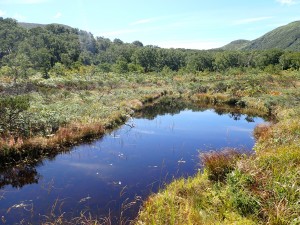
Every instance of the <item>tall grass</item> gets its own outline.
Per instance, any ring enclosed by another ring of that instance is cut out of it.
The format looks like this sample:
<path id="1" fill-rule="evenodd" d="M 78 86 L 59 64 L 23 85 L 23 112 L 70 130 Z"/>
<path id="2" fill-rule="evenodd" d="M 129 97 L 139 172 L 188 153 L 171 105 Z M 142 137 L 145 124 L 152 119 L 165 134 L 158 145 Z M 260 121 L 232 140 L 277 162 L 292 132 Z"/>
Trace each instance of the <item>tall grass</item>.
<path id="1" fill-rule="evenodd" d="M 201 155 L 205 170 L 191 178 L 174 181 L 158 194 L 151 196 L 145 204 L 137 219 L 135 224 L 270 224 L 274 225 L 291 224 L 300 224 L 300 208 L 299 204 L 300 194 L 300 122 L 300 104 L 298 95 L 300 73 L 291 72 L 294 80 L 287 79 L 289 72 L 284 72 L 280 74 L 264 75 L 259 73 L 255 74 L 240 74 L 236 77 L 231 76 L 228 81 L 223 80 L 225 86 L 230 84 L 226 91 L 223 91 L 222 95 L 233 96 L 244 102 L 246 106 L 257 109 L 270 115 L 275 119 L 273 123 L 260 124 L 254 130 L 254 136 L 256 140 L 255 149 L 256 153 L 250 157 L 242 157 L 235 152 L 221 153 L 212 152 Z M 193 99 L 208 103 L 217 102 L 211 94 L 210 87 L 203 93 L 194 94 Z M 214 81 L 213 74 L 210 78 L 206 77 L 202 80 L 202 86 Z M 258 81 L 259 87 L 254 86 Z"/>
<path id="2" fill-rule="evenodd" d="M 227 150 L 219 151 L 215 151 L 207 153 L 204 153 L 200 154 L 200 158 L 202 163 L 208 174 L 208 179 L 212 181 L 224 181 L 226 178 L 227 174 L 233 170 L 238 159 L 243 155 L 236 150 L 234 149 L 225 149 Z"/>

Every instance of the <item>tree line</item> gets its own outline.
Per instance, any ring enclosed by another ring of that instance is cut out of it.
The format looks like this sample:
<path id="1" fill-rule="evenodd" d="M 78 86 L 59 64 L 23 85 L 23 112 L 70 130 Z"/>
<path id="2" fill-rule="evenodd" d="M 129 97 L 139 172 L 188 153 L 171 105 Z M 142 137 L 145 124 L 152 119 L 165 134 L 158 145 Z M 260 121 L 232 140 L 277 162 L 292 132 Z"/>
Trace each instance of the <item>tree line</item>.
<path id="1" fill-rule="evenodd" d="M 129 43 L 125 43 L 119 39 L 112 40 L 102 37 L 94 37 L 92 33 L 62 25 L 54 24 L 28 29 L 24 28 L 18 24 L 16 20 L 8 18 L 4 19 L 0 17 L 0 65 L 1 67 L 0 74 L 8 74 L 13 77 L 15 81 L 20 78 L 27 78 L 31 70 L 40 71 L 46 79 L 49 77 L 49 72 L 52 68 L 58 72 L 66 68 L 78 68 L 83 65 L 95 65 L 100 71 L 121 73 L 132 72 L 144 72 L 177 71 L 182 70 L 190 72 L 205 71 L 223 71 L 232 68 L 254 67 L 261 69 L 294 69 L 298 70 L 300 67 L 300 52 L 290 52 L 277 49 L 244 51 L 226 51 L 217 49 L 207 50 L 166 49 L 150 45 L 144 46 L 142 42 L 136 41 Z"/>

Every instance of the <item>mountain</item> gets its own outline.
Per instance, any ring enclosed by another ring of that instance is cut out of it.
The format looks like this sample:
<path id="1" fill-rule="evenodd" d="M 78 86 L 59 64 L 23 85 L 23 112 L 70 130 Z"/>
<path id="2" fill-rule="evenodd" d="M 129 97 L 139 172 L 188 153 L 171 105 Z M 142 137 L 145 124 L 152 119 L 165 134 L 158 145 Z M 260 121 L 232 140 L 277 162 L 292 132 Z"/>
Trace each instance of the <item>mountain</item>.
<path id="1" fill-rule="evenodd" d="M 242 49 L 248 45 L 251 41 L 242 39 L 238 40 L 233 41 L 226 45 L 221 48 L 224 50 L 238 50 Z"/>
<path id="2" fill-rule="evenodd" d="M 18 22 L 18 25 L 26 29 L 30 29 L 38 27 L 44 27 L 47 25 L 45 24 L 32 23 Z"/>
<path id="3" fill-rule="evenodd" d="M 278 49 L 296 51 L 300 51 L 300 21 L 296 21 L 277 28 L 256 39 L 249 42 L 248 43 L 244 40 L 240 40 L 234 41 L 222 47 L 221 49 L 228 50 L 257 50 L 274 49 L 274 48 Z"/>
<path id="4" fill-rule="evenodd" d="M 49 24 L 45 24 L 31 23 L 22 22 L 18 22 L 18 25 L 26 29 L 30 29 L 38 27 L 43 27 L 41 28 L 45 27 L 49 25 L 57 25 L 67 28 L 73 28 L 67 25 L 53 23 Z"/>

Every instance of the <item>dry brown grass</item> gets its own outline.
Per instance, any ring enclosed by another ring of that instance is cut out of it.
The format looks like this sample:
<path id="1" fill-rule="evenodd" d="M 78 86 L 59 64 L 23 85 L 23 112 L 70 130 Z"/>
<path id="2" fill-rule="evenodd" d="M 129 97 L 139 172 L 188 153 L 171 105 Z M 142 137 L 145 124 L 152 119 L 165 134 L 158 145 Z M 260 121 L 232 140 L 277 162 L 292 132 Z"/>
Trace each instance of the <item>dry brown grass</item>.
<path id="1" fill-rule="evenodd" d="M 240 153 L 234 149 L 228 149 L 219 152 L 215 151 L 207 153 L 203 153 L 199 156 L 204 166 L 208 173 L 208 178 L 213 181 L 223 181 L 226 179 L 226 175 L 233 170 L 234 170 L 236 162 L 240 157 L 241 159 L 241 153 Z"/>
<path id="2" fill-rule="evenodd" d="M 263 139 L 264 141 L 267 137 L 268 138 L 270 132 L 271 126 L 271 124 L 267 123 L 260 123 L 262 124 L 258 124 L 254 129 L 253 134 L 256 140 Z"/>

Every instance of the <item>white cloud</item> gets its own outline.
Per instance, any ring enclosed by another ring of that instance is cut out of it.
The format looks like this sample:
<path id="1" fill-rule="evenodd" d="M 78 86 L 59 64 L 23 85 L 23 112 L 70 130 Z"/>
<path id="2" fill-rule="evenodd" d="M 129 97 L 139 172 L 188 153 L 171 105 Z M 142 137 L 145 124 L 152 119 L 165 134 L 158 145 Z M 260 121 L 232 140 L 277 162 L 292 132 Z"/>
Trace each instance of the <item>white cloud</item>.
<path id="1" fill-rule="evenodd" d="M 296 0 L 275 0 L 281 4 L 286 5 L 290 5 L 297 4 Z"/>
<path id="2" fill-rule="evenodd" d="M 233 23 L 236 25 L 247 24 L 256 22 L 270 19 L 273 17 L 256 17 L 254 18 L 250 18 L 238 20 Z"/>
<path id="3" fill-rule="evenodd" d="M 57 12 L 54 16 L 54 19 L 58 19 L 62 17 L 62 13 L 61 12 Z"/>
<path id="4" fill-rule="evenodd" d="M 0 11 L 0 17 L 2 17 L 6 15 L 6 12 L 1 10 Z"/>
<path id="5" fill-rule="evenodd" d="M 26 17 L 18 13 L 15 13 L 13 16 L 13 18 L 20 22 L 24 21 L 26 18 Z"/>

